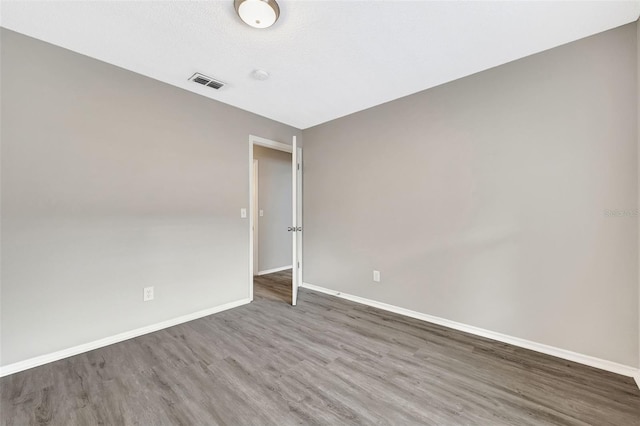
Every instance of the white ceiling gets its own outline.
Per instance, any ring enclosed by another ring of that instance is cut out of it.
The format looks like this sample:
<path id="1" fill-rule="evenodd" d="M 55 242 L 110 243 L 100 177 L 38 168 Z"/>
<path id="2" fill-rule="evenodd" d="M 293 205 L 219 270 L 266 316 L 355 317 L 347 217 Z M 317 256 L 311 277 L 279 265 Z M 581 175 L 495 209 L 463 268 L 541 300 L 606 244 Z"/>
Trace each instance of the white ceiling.
<path id="1" fill-rule="evenodd" d="M 381 1 L 279 1 L 282 16 L 273 27 L 263 30 L 248 27 L 236 16 L 232 0 L 201 2 L 70 2 L 1 1 L 0 26 L 19 32 L 290 125 L 303 129 L 538 52 L 634 21 L 640 13 L 640 1 L 472 2 Z M 219 93 L 186 80 L 197 71 L 229 83 Z M 267 81 L 257 81 L 250 76 L 256 67 L 266 70 L 272 75 Z"/>

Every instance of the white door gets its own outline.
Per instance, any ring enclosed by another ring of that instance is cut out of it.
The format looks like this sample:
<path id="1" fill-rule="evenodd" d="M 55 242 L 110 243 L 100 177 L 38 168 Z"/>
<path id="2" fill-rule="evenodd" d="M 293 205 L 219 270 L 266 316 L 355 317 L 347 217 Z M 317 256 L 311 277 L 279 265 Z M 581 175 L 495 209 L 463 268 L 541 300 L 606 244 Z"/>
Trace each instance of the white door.
<path id="1" fill-rule="evenodd" d="M 297 147 L 297 143 L 296 136 L 293 137 L 292 161 L 292 229 L 292 267 L 292 306 L 297 304 L 298 289 L 302 282 L 302 188 L 302 150 Z"/>
<path id="2" fill-rule="evenodd" d="M 252 206 L 253 224 L 252 222 L 253 230 L 253 272 L 254 276 L 259 270 L 259 229 L 259 188 L 259 164 L 257 159 L 253 159 L 253 195 Z"/>

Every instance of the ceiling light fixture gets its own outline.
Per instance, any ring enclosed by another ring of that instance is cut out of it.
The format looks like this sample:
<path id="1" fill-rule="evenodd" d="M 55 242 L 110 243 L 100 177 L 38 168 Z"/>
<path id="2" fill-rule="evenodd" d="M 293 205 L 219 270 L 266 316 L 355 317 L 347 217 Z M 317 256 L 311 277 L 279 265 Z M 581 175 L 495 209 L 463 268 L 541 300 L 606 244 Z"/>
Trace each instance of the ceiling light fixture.
<path id="1" fill-rule="evenodd" d="M 234 0 L 234 5 L 237 13 L 242 20 L 247 24 L 255 28 L 265 28 L 269 27 L 275 23 L 279 17 L 280 11 L 279 7 L 275 0 Z"/>

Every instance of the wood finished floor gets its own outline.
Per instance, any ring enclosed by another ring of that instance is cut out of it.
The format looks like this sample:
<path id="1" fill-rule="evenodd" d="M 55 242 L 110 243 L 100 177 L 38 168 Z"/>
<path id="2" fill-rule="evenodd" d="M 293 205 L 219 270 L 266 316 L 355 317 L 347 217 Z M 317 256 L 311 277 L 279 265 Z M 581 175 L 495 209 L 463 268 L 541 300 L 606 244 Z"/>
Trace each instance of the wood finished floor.
<path id="1" fill-rule="evenodd" d="M 43 366 L 0 379 L 2 425 L 283 425 L 306 424 L 348 425 L 354 424 L 429 425 L 640 425 L 640 393 L 633 380 L 541 354 L 302 289 L 297 307 L 290 307 L 290 271 L 256 278 L 255 301 L 251 304 Z"/>

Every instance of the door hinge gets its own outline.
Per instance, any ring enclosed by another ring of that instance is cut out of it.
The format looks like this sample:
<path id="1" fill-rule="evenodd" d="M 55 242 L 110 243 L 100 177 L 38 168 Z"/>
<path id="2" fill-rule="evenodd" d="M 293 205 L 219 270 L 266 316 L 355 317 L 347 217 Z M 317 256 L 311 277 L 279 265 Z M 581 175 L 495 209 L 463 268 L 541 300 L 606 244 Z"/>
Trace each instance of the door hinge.
<path id="1" fill-rule="evenodd" d="M 297 170 L 300 170 L 300 163 L 297 163 Z"/>
<path id="2" fill-rule="evenodd" d="M 300 268 L 300 262 L 297 262 L 297 267 Z"/>

